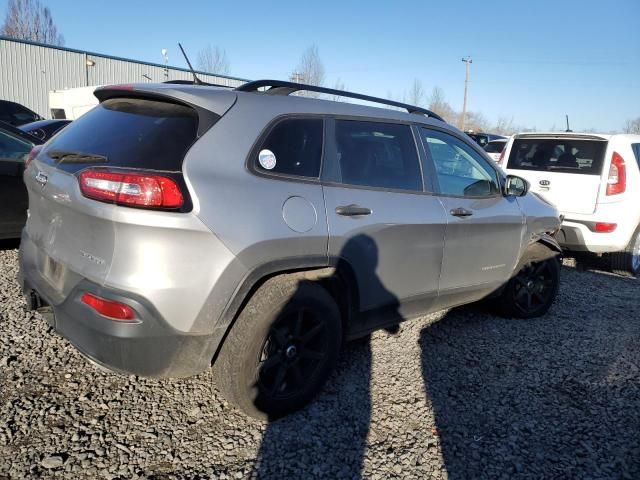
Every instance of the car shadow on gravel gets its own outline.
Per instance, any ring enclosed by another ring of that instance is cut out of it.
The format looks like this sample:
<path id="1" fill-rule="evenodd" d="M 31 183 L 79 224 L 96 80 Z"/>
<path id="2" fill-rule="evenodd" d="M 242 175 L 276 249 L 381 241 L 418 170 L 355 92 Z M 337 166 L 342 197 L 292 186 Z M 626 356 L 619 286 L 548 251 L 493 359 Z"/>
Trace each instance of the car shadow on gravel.
<path id="1" fill-rule="evenodd" d="M 3 239 L 1 240 L 0 241 L 0 251 L 11 250 L 18 249 L 20 245 L 20 239 Z"/>
<path id="2" fill-rule="evenodd" d="M 428 400 L 432 405 L 444 462 L 449 479 L 492 478 L 640 478 L 640 423 L 636 411 L 640 407 L 638 377 L 637 321 L 640 317 L 637 305 L 629 303 L 634 294 L 634 286 L 623 278 L 610 278 L 624 290 L 614 301 L 594 301 L 593 282 L 597 283 L 599 275 L 581 272 L 564 267 L 564 276 L 594 276 L 590 278 L 576 278 L 571 292 L 562 292 L 549 314 L 539 319 L 523 320 L 497 318 L 476 305 L 452 309 L 439 321 L 429 325 L 421 331 L 420 339 L 423 377 Z"/>
<path id="3" fill-rule="evenodd" d="M 347 343 L 342 350 L 335 372 L 330 376 L 320 396 L 300 412 L 267 424 L 262 440 L 255 467 L 251 478 L 260 479 L 303 478 L 351 479 L 362 478 L 363 467 L 371 418 L 371 395 L 370 388 L 372 364 L 371 335 L 361 339 Z M 386 314 L 391 322 L 400 323 L 403 319 L 398 311 L 399 301 L 382 283 L 376 273 L 378 262 L 378 248 L 372 237 L 360 234 L 347 241 L 340 256 L 354 259 L 359 266 L 358 277 L 386 306 Z M 339 273 L 345 267 L 339 262 L 336 269 Z M 336 284 L 330 277 L 327 284 Z M 391 327 L 389 331 L 394 334 L 395 329 Z"/>

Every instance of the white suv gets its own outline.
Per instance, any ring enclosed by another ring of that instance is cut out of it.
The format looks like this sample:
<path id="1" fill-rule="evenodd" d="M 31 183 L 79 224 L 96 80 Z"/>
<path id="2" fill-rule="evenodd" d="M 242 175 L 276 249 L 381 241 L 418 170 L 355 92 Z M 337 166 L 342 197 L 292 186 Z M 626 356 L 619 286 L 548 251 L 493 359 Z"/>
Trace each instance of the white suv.
<path id="1" fill-rule="evenodd" d="M 555 205 L 564 216 L 563 226 L 556 238 L 566 250 L 603 254 L 608 259 L 612 270 L 617 273 L 639 275 L 640 268 L 640 135 L 621 134 L 617 135 L 567 133 L 522 133 L 510 138 L 501 156 L 501 166 L 509 173 L 523 177 L 531 183 L 531 190 Z"/>

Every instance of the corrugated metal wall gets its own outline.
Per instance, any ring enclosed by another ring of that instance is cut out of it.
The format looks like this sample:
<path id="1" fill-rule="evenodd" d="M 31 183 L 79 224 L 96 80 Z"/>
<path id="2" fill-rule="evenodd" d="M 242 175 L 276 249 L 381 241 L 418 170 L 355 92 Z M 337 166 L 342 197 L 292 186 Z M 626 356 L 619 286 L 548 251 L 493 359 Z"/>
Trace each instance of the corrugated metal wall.
<path id="1" fill-rule="evenodd" d="M 122 83 L 162 82 L 167 79 L 163 66 L 80 51 L 12 40 L 0 36 L 0 99 L 15 101 L 26 106 L 46 118 L 50 118 L 48 103 L 49 91 L 78 87 Z M 244 79 L 211 75 L 199 72 L 199 78 L 205 82 L 235 87 L 247 81 Z M 192 80 L 191 72 L 181 69 L 168 67 L 168 80 Z M 94 62 L 93 66 L 87 65 L 87 60 Z M 151 78 L 149 81 L 144 75 Z"/>

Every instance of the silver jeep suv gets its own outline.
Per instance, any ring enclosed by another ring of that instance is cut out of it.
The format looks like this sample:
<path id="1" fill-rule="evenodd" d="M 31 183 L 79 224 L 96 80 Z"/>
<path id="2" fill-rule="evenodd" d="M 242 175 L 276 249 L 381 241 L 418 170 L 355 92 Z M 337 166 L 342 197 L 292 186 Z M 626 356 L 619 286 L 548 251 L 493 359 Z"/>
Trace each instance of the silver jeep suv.
<path id="1" fill-rule="evenodd" d="M 253 416 L 275 418 L 303 406 L 318 392 L 336 362 L 342 342 L 426 313 L 490 297 L 506 316 L 533 317 L 546 313 L 558 292 L 560 248 L 551 236 L 560 226 L 557 210 L 528 190 L 525 180 L 504 175 L 472 140 L 425 109 L 357 94 L 278 81 L 257 81 L 232 90 L 199 85 L 151 84 L 111 86 L 95 90 L 100 103 L 30 156 L 24 176 L 29 196 L 29 216 L 20 245 L 21 283 L 30 307 L 43 313 L 53 327 L 88 358 L 110 369 L 147 376 L 188 376 L 213 366 L 219 389 L 231 403 Z M 289 95 L 297 90 L 311 90 L 392 105 L 403 111 Z"/>

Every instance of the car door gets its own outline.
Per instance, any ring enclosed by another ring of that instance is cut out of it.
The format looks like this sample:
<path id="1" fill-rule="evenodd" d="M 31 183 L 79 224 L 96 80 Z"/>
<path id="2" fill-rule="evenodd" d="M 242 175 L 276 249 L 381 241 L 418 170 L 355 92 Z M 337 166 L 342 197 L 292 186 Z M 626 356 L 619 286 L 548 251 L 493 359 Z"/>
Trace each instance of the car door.
<path id="1" fill-rule="evenodd" d="M 490 164 L 470 143 L 456 136 L 437 129 L 420 128 L 421 138 L 437 182 L 437 190 L 447 215 L 446 235 L 438 305 L 444 307 L 469 302 L 485 296 L 508 280 L 518 261 L 525 229 L 524 217 L 515 198 L 503 196 L 497 171 Z"/>
<path id="2" fill-rule="evenodd" d="M 18 238 L 26 221 L 26 213 L 28 205 L 27 191 L 23 181 L 24 162 L 34 144 L 0 127 L 0 238 Z"/>
<path id="3" fill-rule="evenodd" d="M 433 304 L 437 294 L 442 257 L 446 216 L 437 197 L 424 192 L 419 155 L 411 125 L 376 121 L 338 119 L 329 121 L 327 153 L 323 177 L 323 186 L 329 231 L 329 256 L 347 265 L 356 277 L 363 329 L 387 323 L 395 323 L 426 309 Z"/>

